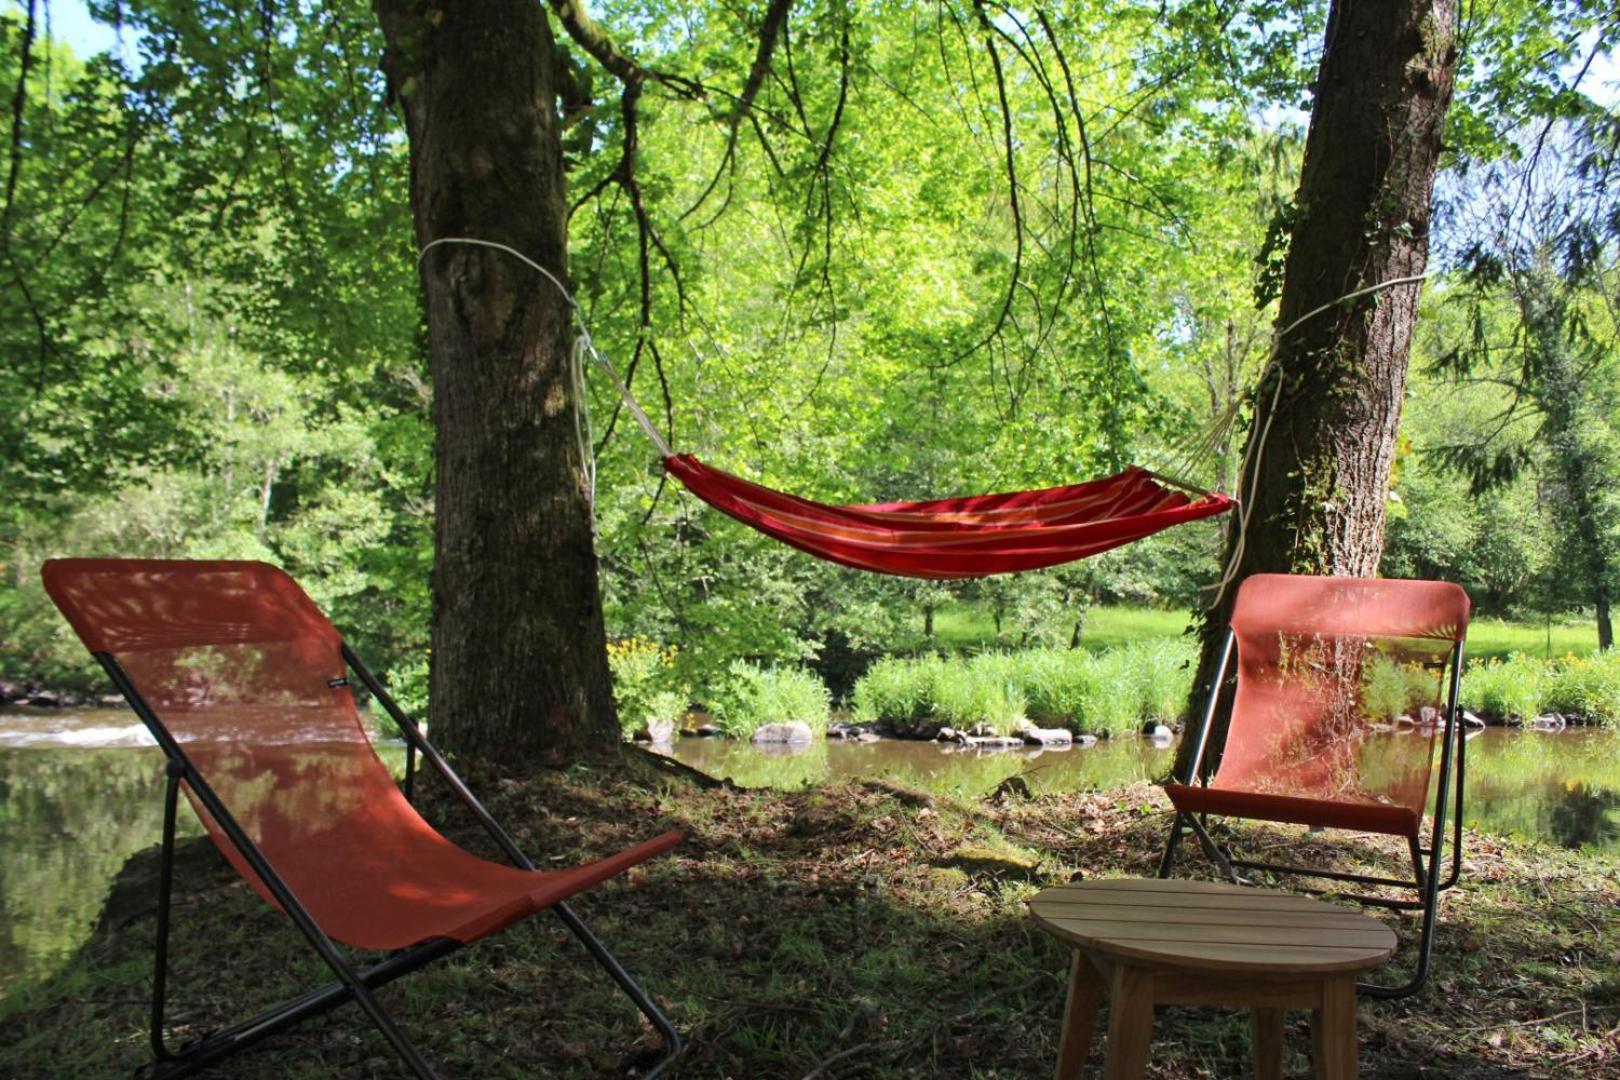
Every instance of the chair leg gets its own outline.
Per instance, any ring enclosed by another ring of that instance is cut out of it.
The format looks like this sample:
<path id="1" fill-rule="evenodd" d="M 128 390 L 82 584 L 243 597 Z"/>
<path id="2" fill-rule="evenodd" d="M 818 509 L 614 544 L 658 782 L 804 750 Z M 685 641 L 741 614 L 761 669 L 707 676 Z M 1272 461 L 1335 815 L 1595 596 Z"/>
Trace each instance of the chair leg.
<path id="1" fill-rule="evenodd" d="M 1193 829 L 1207 858 L 1218 867 L 1231 884 L 1247 884 L 1239 876 L 1230 857 L 1223 851 L 1210 835 L 1205 825 L 1196 815 L 1188 814 L 1186 819 Z"/>
<path id="2" fill-rule="evenodd" d="M 1157 877 L 1161 879 L 1166 879 L 1170 877 L 1175 859 L 1182 837 L 1182 831 L 1184 827 L 1183 814 L 1179 811 L 1175 813 L 1170 831 L 1158 868 Z"/>
<path id="3" fill-rule="evenodd" d="M 384 1018 L 377 1026 L 416 1076 L 428 1080 L 437 1076 L 369 994 L 369 987 L 381 985 L 459 947 L 458 943 L 445 938 L 397 955 L 359 973 L 348 972 L 352 981 L 342 979 L 207 1036 L 178 1051 L 171 1051 L 164 1039 L 168 949 L 170 938 L 176 821 L 179 784 L 185 770 L 172 761 L 168 763 L 160 862 L 149 1039 L 154 1058 L 152 1076 L 156 1079 L 186 1076 L 235 1054 L 309 1016 L 323 1012 L 357 997 L 356 987 L 365 998 L 362 1004 L 375 1023 L 377 1012 Z"/>
<path id="4" fill-rule="evenodd" d="M 593 957 L 608 973 L 660 1034 L 665 1046 L 665 1053 L 644 1076 L 644 1080 L 655 1080 L 680 1054 L 683 1047 L 676 1029 L 658 1007 L 572 909 L 567 903 L 557 903 L 553 910 Z"/>
<path id="5" fill-rule="evenodd" d="M 1431 861 L 1429 873 L 1424 873 L 1420 865 L 1418 871 L 1418 885 L 1422 915 L 1416 964 L 1411 978 L 1404 984 L 1392 986 L 1363 982 L 1357 983 L 1357 991 L 1369 997 L 1383 999 L 1394 999 L 1407 997 L 1419 991 L 1425 983 L 1431 957 L 1440 891 L 1439 859 L 1434 857 Z"/>
<path id="6" fill-rule="evenodd" d="M 1452 845 L 1450 870 L 1438 886 L 1441 891 L 1449 889 L 1456 885 L 1460 878 L 1463 850 L 1464 782 L 1466 737 L 1459 737 L 1457 749 L 1455 786 L 1456 790 L 1452 829 Z"/>
<path id="7" fill-rule="evenodd" d="M 156 916 L 156 938 L 154 950 L 154 966 L 150 1018 L 150 1044 L 155 1059 L 160 1063 L 173 1057 L 166 1045 L 163 1032 L 166 995 L 167 965 L 173 874 L 174 848 L 179 780 L 182 772 L 170 762 L 166 769 L 166 783 L 159 877 L 159 895 Z"/>
<path id="8" fill-rule="evenodd" d="M 354 996 L 344 981 L 334 981 L 207 1036 L 177 1052 L 165 1052 L 154 1065 L 150 1074 L 154 1080 L 167 1080 L 187 1076 L 209 1067 L 301 1022 L 351 1001 Z M 461 943 L 445 938 L 437 938 L 391 956 L 370 967 L 356 973 L 357 980 L 369 989 L 384 985 L 460 948 Z M 424 1063 L 428 1076 L 437 1075 Z"/>

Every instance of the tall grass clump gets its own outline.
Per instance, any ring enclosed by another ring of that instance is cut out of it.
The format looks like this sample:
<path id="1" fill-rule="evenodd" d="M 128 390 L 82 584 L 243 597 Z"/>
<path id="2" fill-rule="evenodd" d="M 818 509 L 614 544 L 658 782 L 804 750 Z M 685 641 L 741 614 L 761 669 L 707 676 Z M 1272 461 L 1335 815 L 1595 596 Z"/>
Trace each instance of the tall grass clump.
<path id="1" fill-rule="evenodd" d="M 1595 652 L 1585 655 L 1568 655 L 1552 661 L 1518 653 L 1506 659 L 1477 660 L 1467 666 L 1460 696 L 1467 707 L 1494 719 L 1523 721 L 1552 712 L 1577 721 L 1620 727 L 1620 652 Z"/>
<path id="2" fill-rule="evenodd" d="M 1369 719 L 1380 722 L 1390 722 L 1402 716 L 1418 720 L 1424 707 L 1434 707 L 1444 699 L 1445 693 L 1439 673 L 1420 662 L 1404 661 L 1383 654 L 1374 654 L 1364 666 L 1362 673 L 1361 706 L 1363 712 Z"/>
<path id="3" fill-rule="evenodd" d="M 1149 720 L 1169 724 L 1178 718 L 1187 700 L 1191 682 L 1195 647 L 1189 639 L 1164 639 L 1130 644 L 1097 655 L 1095 672 L 1097 687 L 1093 696 L 1094 708 L 1084 721 L 1086 730 L 1099 734 L 1119 735 L 1129 733 Z"/>
<path id="4" fill-rule="evenodd" d="M 1022 685 L 1021 654 L 983 653 L 969 659 L 941 665 L 933 680 L 933 716 L 948 726 L 966 728 L 981 726 L 999 734 L 1007 734 L 1026 719 L 1026 696 Z"/>
<path id="5" fill-rule="evenodd" d="M 1620 650 L 1605 652 L 1595 651 L 1585 656 L 1569 655 L 1554 662 L 1544 682 L 1541 697 L 1541 711 L 1558 713 L 1590 722 L 1613 726 L 1620 725 Z"/>
<path id="6" fill-rule="evenodd" d="M 1094 654 L 1080 650 L 1051 648 L 1035 650 L 1019 654 L 1022 662 L 1022 677 L 1028 715 L 1032 723 L 1042 727 L 1068 727 L 1082 731 L 1090 730 L 1086 725 L 1097 707 L 1095 699 L 1099 689 Z"/>
<path id="7" fill-rule="evenodd" d="M 1465 707 L 1485 717 L 1501 720 L 1515 719 L 1524 721 L 1542 713 L 1542 696 L 1549 669 L 1549 663 L 1539 658 L 1516 653 L 1507 659 L 1475 660 L 1466 666 L 1461 686 L 1460 697 Z"/>
<path id="8" fill-rule="evenodd" d="M 1006 734 L 1026 720 L 1039 726 L 1062 726 L 1090 734 L 1126 734 L 1146 721 L 1173 722 L 1186 700 L 1194 651 L 1190 641 L 1171 639 L 1136 643 L 1098 654 L 1078 650 L 1036 649 L 1015 653 L 984 653 L 969 657 L 879 660 L 857 682 L 853 692 L 854 717 L 863 722 L 880 722 L 923 735 L 940 726 L 983 727 Z"/>
<path id="9" fill-rule="evenodd" d="M 874 662 L 856 682 L 851 695 L 853 719 L 863 723 L 883 723 L 911 728 L 927 723 L 934 714 L 934 683 L 945 662 L 935 655 L 915 659 L 885 657 Z"/>
<path id="10" fill-rule="evenodd" d="M 830 695 L 824 683 L 813 673 L 800 668 L 784 667 L 763 668 L 741 660 L 732 663 L 723 676 L 710 688 L 707 705 L 715 723 L 727 737 L 746 738 L 765 725 L 776 723 L 805 723 L 816 735 L 825 733 L 829 721 Z"/>

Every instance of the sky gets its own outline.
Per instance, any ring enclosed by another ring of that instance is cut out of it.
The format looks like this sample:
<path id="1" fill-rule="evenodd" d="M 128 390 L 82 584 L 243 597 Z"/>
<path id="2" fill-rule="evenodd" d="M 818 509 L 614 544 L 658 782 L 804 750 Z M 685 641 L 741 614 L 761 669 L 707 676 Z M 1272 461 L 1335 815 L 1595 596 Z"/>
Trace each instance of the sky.
<path id="1" fill-rule="evenodd" d="M 50 33 L 54 38 L 66 42 L 77 56 L 85 57 L 114 49 L 118 42 L 118 36 L 112 28 L 96 21 L 90 16 L 85 0 L 52 0 L 42 11 L 48 12 Z"/>

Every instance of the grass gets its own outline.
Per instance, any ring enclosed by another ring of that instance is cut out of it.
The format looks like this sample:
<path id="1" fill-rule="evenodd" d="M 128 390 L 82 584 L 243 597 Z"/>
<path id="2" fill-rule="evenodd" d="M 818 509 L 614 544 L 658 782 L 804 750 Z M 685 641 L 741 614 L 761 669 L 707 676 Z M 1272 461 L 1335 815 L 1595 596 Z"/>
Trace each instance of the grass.
<path id="1" fill-rule="evenodd" d="M 1180 636 L 1192 621 L 1186 611 L 1129 606 L 1087 607 L 1081 643 L 1083 648 L 1098 651 L 1148 639 Z M 946 649 L 986 648 L 997 645 L 993 620 L 987 608 L 976 604 L 958 604 L 942 608 L 935 615 L 936 645 Z M 1071 621 L 1053 632 L 1056 638 L 1066 639 L 1073 627 Z"/>
<path id="2" fill-rule="evenodd" d="M 1550 625 L 1544 622 L 1510 622 L 1489 618 L 1470 620 L 1467 644 L 1468 655 L 1475 657 L 1506 657 L 1511 654 L 1525 654 L 1544 658 L 1589 653 L 1597 648 L 1596 626 L 1589 619 L 1583 621 L 1556 619 Z"/>
<path id="3" fill-rule="evenodd" d="M 1120 735 L 1136 730 L 1145 720 L 1172 721 L 1185 701 L 1192 657 L 1192 644 L 1184 639 L 1154 637 L 1104 651 L 1041 649 L 947 657 L 928 655 L 913 659 L 889 657 L 876 662 L 857 682 L 851 697 L 856 718 L 905 733 L 930 735 L 940 727 L 983 727 L 1005 735 L 1027 720 L 1039 726 L 1065 726 L 1081 733 Z"/>
<path id="4" fill-rule="evenodd" d="M 790 667 L 762 667 L 743 661 L 735 661 L 710 689 L 706 702 L 714 721 L 728 737 L 747 738 L 766 725 L 803 723 L 815 734 L 825 733 L 830 715 L 830 695 L 818 676 L 805 669 Z"/>
<path id="5" fill-rule="evenodd" d="M 528 848 L 572 860 L 614 849 L 675 823 L 689 836 L 682 847 L 585 897 L 578 907 L 668 1010 L 690 1046 L 674 1077 L 1049 1077 L 1055 1057 L 1067 962 L 1065 950 L 1025 921 L 1022 902 L 1040 888 L 1076 877 L 1150 874 L 1169 817 L 1156 788 L 969 801 L 917 793 L 891 783 L 839 783 L 786 794 L 706 786 L 636 768 L 473 779 Z M 1364 1077 L 1620 1077 L 1620 867 L 1614 861 L 1470 835 L 1467 875 L 1442 908 L 1431 989 L 1408 1002 L 1362 1002 L 1360 1054 Z M 616 1077 L 649 1061 L 653 1038 L 551 919 L 525 922 L 381 992 L 406 1029 L 446 1076 Z M 100 933 L 65 973 L 8 1002 L 0 1019 L 0 1076 L 58 1077 L 68 1061 L 76 1078 L 124 1076 L 145 1058 L 143 1026 L 152 916 L 140 912 Z M 277 915 L 218 862 L 181 891 L 170 985 L 184 1037 L 320 979 L 303 946 Z M 226 1068 L 241 1079 L 397 1076 L 397 1063 L 352 1007 L 277 1037 Z M 1165 1008 L 1157 1019 L 1150 1078 L 1208 1080 L 1248 1075 L 1248 1018 L 1239 1010 Z M 1405 854 L 1382 842 L 1341 842 L 1258 823 L 1236 831 L 1248 847 L 1292 847 L 1281 854 L 1391 872 Z M 1287 1067 L 1301 1073 L 1310 1039 L 1297 1012 L 1287 1028 Z M 482 850 L 469 825 L 434 796 L 427 813 Z M 1413 920 L 1385 915 L 1409 942 Z M 1184 873 L 1208 869 L 1189 854 Z"/>
<path id="6" fill-rule="evenodd" d="M 1469 624 L 1468 655 L 1483 658 L 1517 653 L 1556 657 L 1571 653 L 1586 654 L 1597 648 L 1596 630 L 1591 620 L 1560 617 L 1550 622 L 1510 622 L 1493 618 L 1476 618 Z M 1131 606 L 1099 606 L 1086 609 L 1082 648 L 1099 651 L 1149 639 L 1182 636 L 1192 621 L 1188 612 L 1180 609 L 1160 609 Z M 981 604 L 960 604 L 940 609 L 935 616 L 937 646 L 948 649 L 988 648 L 997 645 L 992 617 Z M 1067 638 L 1071 624 L 1057 628 L 1059 638 Z"/>

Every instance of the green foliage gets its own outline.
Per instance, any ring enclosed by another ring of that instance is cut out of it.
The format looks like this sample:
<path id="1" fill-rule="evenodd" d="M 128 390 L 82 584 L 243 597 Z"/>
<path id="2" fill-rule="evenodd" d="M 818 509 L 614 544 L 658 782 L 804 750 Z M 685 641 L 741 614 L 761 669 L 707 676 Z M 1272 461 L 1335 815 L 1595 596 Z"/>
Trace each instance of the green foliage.
<path id="1" fill-rule="evenodd" d="M 1043 649 L 1022 654 L 1024 687 L 1027 699 L 1029 719 L 1039 727 L 1075 726 L 1082 730 L 1090 730 L 1086 723 L 1098 714 L 1099 682 L 1098 664 L 1091 654 L 1071 649 Z"/>
<path id="2" fill-rule="evenodd" d="M 394 665 L 387 673 L 386 681 L 389 693 L 405 713 L 419 723 L 428 720 L 430 660 L 432 651 L 424 648 L 419 654 Z M 381 710 L 373 710 L 377 715 L 381 716 Z"/>
<path id="3" fill-rule="evenodd" d="M 1553 663 L 1543 688 L 1541 708 L 1545 712 L 1554 712 L 1612 726 L 1620 725 L 1620 652 L 1611 650 L 1583 656 L 1567 656 Z"/>
<path id="4" fill-rule="evenodd" d="M 1370 658 L 1363 671 L 1360 702 L 1363 713 L 1368 719 L 1379 722 L 1389 722 L 1403 716 L 1416 720 L 1423 706 L 1435 707 L 1442 699 L 1438 673 L 1418 663 L 1406 662 L 1380 653 Z"/>
<path id="5" fill-rule="evenodd" d="M 1083 733 L 1120 735 L 1133 732 L 1146 721 L 1174 722 L 1186 700 L 1193 651 L 1190 641 L 1159 638 L 1096 653 L 1079 650 L 1040 649 L 949 658 L 931 656 L 913 660 L 889 658 L 879 661 L 857 682 L 852 698 L 856 718 L 916 730 L 949 726 L 964 728 L 982 726 L 1006 734 L 1025 718 L 1039 726 L 1064 726 Z"/>
<path id="6" fill-rule="evenodd" d="M 852 715 L 863 724 L 878 721 L 909 727 L 925 722 L 933 715 L 934 687 L 938 674 L 946 665 L 947 661 L 932 655 L 915 659 L 884 657 L 872 664 L 856 683 L 851 696 Z"/>
<path id="7" fill-rule="evenodd" d="M 1569 654 L 1550 661 L 1527 655 L 1514 655 L 1506 660 L 1492 659 L 1469 664 L 1462 685 L 1462 701 L 1470 708 L 1488 717 L 1523 721 L 1549 713 L 1557 713 L 1578 721 L 1620 727 L 1620 654 L 1612 650 L 1581 655 Z"/>
<path id="8" fill-rule="evenodd" d="M 608 657 L 614 685 L 615 704 L 622 733 L 629 737 L 651 724 L 662 721 L 677 722 L 686 713 L 690 696 L 686 685 L 677 678 L 675 663 L 677 650 L 642 638 L 627 638 L 608 643 Z"/>
<path id="9" fill-rule="evenodd" d="M 1017 654 L 982 653 L 966 659 L 943 663 L 933 670 L 931 714 L 946 725 L 961 728 L 981 726 L 998 733 L 1007 733 L 1026 718 L 1026 697 L 1023 687 L 1023 670 Z"/>
<path id="10" fill-rule="evenodd" d="M 1097 733 L 1126 734 L 1149 720 L 1170 723 L 1178 718 L 1188 698 L 1196 649 L 1189 639 L 1159 639 L 1128 645 L 1103 653 L 1098 657 L 1096 706 L 1088 730 Z"/>
<path id="11" fill-rule="evenodd" d="M 1462 683 L 1461 697 L 1465 706 L 1487 718 L 1528 720 L 1540 714 L 1544 681 L 1548 673 L 1548 666 L 1545 661 L 1527 655 L 1512 655 L 1508 659 L 1494 658 L 1473 661 L 1467 666 Z"/>
<path id="12" fill-rule="evenodd" d="M 804 723 L 817 735 L 825 732 L 830 716 L 830 697 L 825 687 L 814 674 L 803 669 L 778 666 L 763 667 L 744 661 L 733 661 L 723 676 L 711 682 L 705 700 L 717 726 L 729 737 L 747 738 L 764 725 L 779 723 Z"/>

